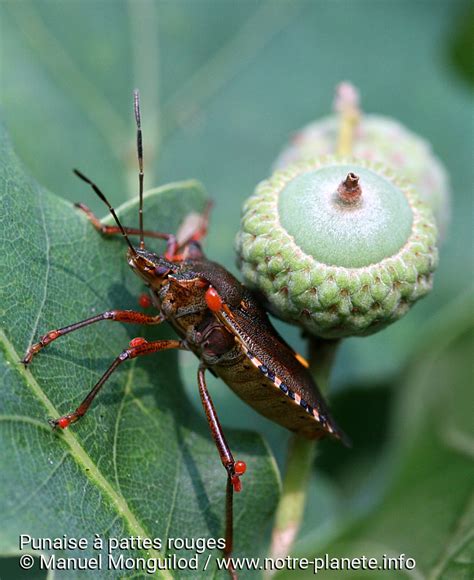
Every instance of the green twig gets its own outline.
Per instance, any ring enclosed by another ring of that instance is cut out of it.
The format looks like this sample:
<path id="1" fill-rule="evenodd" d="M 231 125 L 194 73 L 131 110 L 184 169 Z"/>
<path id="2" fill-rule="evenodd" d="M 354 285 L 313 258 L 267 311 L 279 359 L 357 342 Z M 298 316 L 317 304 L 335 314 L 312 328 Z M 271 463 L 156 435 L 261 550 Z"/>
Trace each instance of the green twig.
<path id="1" fill-rule="evenodd" d="M 271 554 L 272 558 L 283 558 L 287 556 L 291 548 L 302 521 L 311 469 L 315 452 L 315 442 L 294 434 L 290 440 L 286 470 L 283 482 L 282 494 L 277 511 L 272 537 Z"/>
<path id="2" fill-rule="evenodd" d="M 358 90 L 354 86 L 348 82 L 342 82 L 336 88 L 336 93 L 334 103 L 334 108 L 339 115 L 339 126 L 336 151 L 338 155 L 346 156 L 352 154 L 353 144 L 355 136 L 355 131 L 360 119 L 359 98 Z"/>
<path id="3" fill-rule="evenodd" d="M 290 440 L 285 477 L 284 475 L 282 494 L 277 511 L 273 533 L 270 553 L 273 558 L 284 558 L 289 554 L 302 522 L 311 471 L 316 449 L 315 442 L 294 434 Z M 317 339 L 312 337 L 310 341 L 310 369 L 321 391 L 326 392 L 329 378 L 337 347 L 340 341 L 332 340 Z"/>
<path id="4" fill-rule="evenodd" d="M 310 370 L 321 393 L 325 395 L 328 390 L 329 380 L 333 365 L 337 349 L 341 341 L 340 339 L 330 340 L 314 337 L 309 337 L 309 356 Z"/>

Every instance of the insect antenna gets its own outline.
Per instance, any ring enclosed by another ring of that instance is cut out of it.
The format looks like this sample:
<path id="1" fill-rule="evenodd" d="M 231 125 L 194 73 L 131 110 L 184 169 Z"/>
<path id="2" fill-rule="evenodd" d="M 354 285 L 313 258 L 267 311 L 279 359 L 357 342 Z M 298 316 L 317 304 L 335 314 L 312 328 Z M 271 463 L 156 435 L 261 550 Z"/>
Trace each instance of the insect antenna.
<path id="1" fill-rule="evenodd" d="M 127 235 L 114 209 L 103 193 L 95 183 L 93 182 L 81 172 L 75 168 L 73 171 L 75 175 L 85 182 L 90 185 L 93 190 L 98 196 L 107 206 L 114 219 L 121 231 L 128 245 L 134 254 L 137 255 L 136 249 L 135 249 Z"/>
<path id="2" fill-rule="evenodd" d="M 134 109 L 137 128 L 137 151 L 139 171 L 139 218 L 140 240 L 140 248 L 144 249 L 145 246 L 144 241 L 143 206 L 143 183 L 144 179 L 143 158 L 143 145 L 141 124 L 140 103 L 140 97 L 139 92 L 136 88 L 134 91 Z"/>

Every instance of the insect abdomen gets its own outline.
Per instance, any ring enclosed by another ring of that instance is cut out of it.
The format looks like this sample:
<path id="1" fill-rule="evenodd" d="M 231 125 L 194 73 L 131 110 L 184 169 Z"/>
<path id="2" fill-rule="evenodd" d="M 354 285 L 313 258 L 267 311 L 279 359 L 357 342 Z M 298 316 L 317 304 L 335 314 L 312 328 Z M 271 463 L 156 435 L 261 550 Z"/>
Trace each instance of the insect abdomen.
<path id="1" fill-rule="evenodd" d="M 243 356 L 232 365 L 214 365 L 213 369 L 220 378 L 242 399 L 262 415 L 288 429 L 310 439 L 317 439 L 327 435 L 340 438 L 339 431 L 327 411 L 313 401 L 307 401 L 295 390 L 273 373 L 273 371 L 264 365 L 250 352 L 242 352 Z"/>

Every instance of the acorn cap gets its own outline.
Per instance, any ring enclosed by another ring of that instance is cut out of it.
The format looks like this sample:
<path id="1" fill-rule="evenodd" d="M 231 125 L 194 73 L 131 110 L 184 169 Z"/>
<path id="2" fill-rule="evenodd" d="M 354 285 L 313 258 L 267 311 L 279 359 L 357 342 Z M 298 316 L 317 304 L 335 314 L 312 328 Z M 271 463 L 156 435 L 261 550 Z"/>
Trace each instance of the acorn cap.
<path id="1" fill-rule="evenodd" d="M 269 309 L 280 318 L 302 326 L 313 334 L 326 338 L 371 334 L 400 318 L 414 302 L 429 292 L 437 262 L 437 229 L 430 209 L 415 191 L 382 165 L 355 158 L 323 157 L 304 163 L 291 165 L 259 184 L 254 193 L 244 205 L 240 231 L 236 240 L 239 264 L 247 285 L 261 293 Z"/>
<path id="2" fill-rule="evenodd" d="M 382 163 L 397 172 L 397 175 L 413 183 L 420 195 L 432 209 L 443 238 L 450 216 L 450 190 L 448 177 L 443 165 L 433 153 L 429 143 L 394 119 L 381 115 L 360 113 L 359 121 L 354 131 L 354 137 L 352 145 L 352 153 L 355 157 Z M 291 143 L 284 148 L 273 165 L 273 170 L 283 169 L 290 164 L 333 153 L 336 149 L 340 122 L 339 115 L 330 115 L 309 124 L 295 134 Z"/>

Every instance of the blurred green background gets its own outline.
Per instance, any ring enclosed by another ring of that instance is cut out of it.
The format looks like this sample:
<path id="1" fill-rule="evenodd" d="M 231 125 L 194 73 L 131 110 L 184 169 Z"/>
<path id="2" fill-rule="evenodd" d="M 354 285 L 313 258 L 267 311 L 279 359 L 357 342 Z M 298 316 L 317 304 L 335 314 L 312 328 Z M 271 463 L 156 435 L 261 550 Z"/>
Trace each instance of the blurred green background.
<path id="1" fill-rule="evenodd" d="M 91 2 L 1 2 L 1 111 L 17 152 L 35 178 L 54 193 L 72 201 L 83 200 L 102 216 L 103 208 L 71 173 L 71 167 L 79 167 L 101 185 L 116 206 L 136 195 L 136 166 L 131 94 L 135 86 L 141 89 L 147 189 L 174 180 L 199 178 L 215 202 L 206 249 L 209 256 L 235 272 L 233 240 L 239 225 L 240 207 L 295 130 L 330 111 L 334 86 L 347 78 L 360 88 L 363 110 L 391 116 L 429 140 L 450 174 L 453 196 L 452 223 L 441 253 L 434 291 L 399 323 L 369 338 L 346 340 L 338 354 L 329 392 L 336 417 L 355 442 L 352 450 L 342 450 L 324 443 L 315 464 L 305 523 L 296 548 L 303 556 L 320 552 L 361 554 L 373 545 L 394 553 L 415 551 L 421 577 L 468 578 L 474 569 L 474 533 L 472 385 L 473 193 L 472 48 L 473 12 L 466 1 L 299 1 Z M 211 391 L 224 425 L 249 428 L 265 434 L 280 465 L 284 462 L 287 433 L 256 415 L 216 380 Z M 183 355 L 181 362 L 188 392 L 200 414 L 195 385 L 195 359 Z M 295 329 L 279 324 L 280 332 L 302 351 L 305 345 Z"/>

